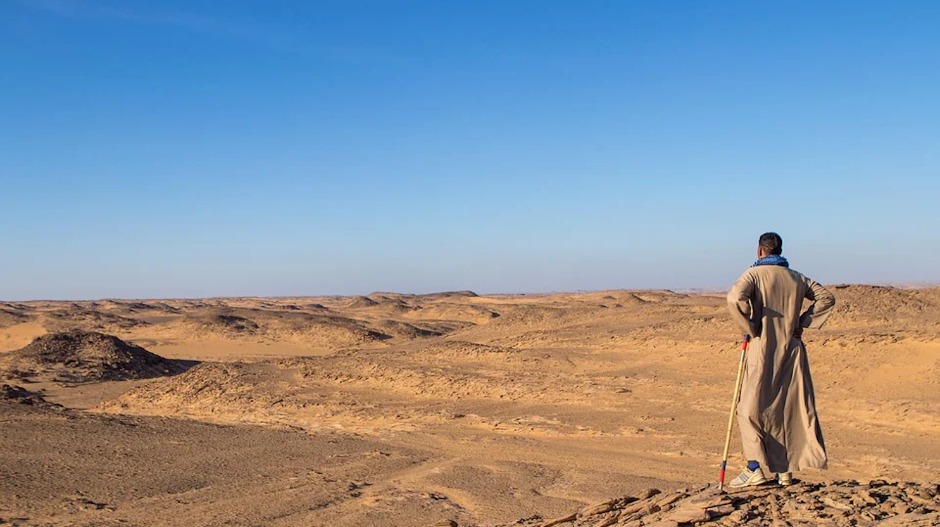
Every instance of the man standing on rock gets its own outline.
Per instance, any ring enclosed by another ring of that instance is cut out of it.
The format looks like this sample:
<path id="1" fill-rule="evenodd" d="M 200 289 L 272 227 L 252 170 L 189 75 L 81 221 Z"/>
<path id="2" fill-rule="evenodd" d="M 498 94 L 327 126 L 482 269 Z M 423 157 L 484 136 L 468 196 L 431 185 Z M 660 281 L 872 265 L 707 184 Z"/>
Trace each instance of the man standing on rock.
<path id="1" fill-rule="evenodd" d="M 823 437 L 816 413 L 814 393 L 806 349 L 801 339 L 804 328 L 821 328 L 835 304 L 835 297 L 824 287 L 796 271 L 789 269 L 789 263 L 782 255 L 782 239 L 777 233 L 770 232 L 760 235 L 756 262 L 741 275 L 728 294 L 727 299 L 733 320 L 742 331 L 752 337 L 744 361 L 744 374 L 737 411 L 737 419 L 748 464 L 742 473 L 730 483 L 731 487 L 739 488 L 766 483 L 775 472 L 780 485 L 792 484 L 792 472 L 807 468 L 826 468 L 827 458 Z M 804 298 L 814 302 L 801 313 Z"/>

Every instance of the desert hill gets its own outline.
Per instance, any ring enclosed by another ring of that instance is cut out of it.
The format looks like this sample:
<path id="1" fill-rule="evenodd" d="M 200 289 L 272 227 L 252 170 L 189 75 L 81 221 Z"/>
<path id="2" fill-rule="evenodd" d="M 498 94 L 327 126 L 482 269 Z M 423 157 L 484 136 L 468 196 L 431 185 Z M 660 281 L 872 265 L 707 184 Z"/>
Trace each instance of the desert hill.
<path id="1" fill-rule="evenodd" d="M 183 365 L 163 358 L 135 345 L 127 343 L 116 337 L 95 332 L 73 330 L 67 332 L 46 334 L 38 337 L 26 347 L 0 355 L 0 374 L 9 378 L 26 379 L 31 381 L 48 380 L 59 382 L 81 382 L 148 378 L 182 372 Z"/>
<path id="2" fill-rule="evenodd" d="M 720 497 L 702 485 L 716 476 L 741 336 L 729 320 L 723 294 L 617 290 L 536 295 L 481 295 L 465 292 L 420 295 L 380 292 L 362 296 L 10 302 L 0 304 L 0 370 L 11 379 L 0 408 L 0 521 L 18 525 L 270 525 L 393 526 L 441 524 L 467 526 L 540 525 L 568 517 L 557 525 L 630 525 L 696 521 L 721 525 L 815 524 L 866 525 L 881 521 L 933 523 L 940 448 L 940 289 L 906 289 L 860 285 L 837 285 L 837 308 L 824 329 L 805 333 L 831 469 L 800 474 L 801 484 L 785 489 L 770 486 Z M 742 465 L 735 438 L 731 468 Z"/>

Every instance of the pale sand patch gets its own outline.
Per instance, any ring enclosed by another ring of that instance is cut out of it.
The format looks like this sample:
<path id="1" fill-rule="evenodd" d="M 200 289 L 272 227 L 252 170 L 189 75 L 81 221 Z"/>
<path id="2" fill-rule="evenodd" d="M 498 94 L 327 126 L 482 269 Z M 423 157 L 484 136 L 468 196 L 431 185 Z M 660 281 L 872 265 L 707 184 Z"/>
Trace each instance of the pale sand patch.
<path id="1" fill-rule="evenodd" d="M 322 356 L 332 354 L 335 350 L 319 348 L 286 342 L 249 342 L 217 339 L 200 341 L 182 342 L 158 342 L 146 347 L 150 350 L 167 358 L 202 361 L 239 361 L 308 356 Z"/>
<path id="2" fill-rule="evenodd" d="M 32 321 L 4 328 L 0 328 L 0 353 L 22 348 L 28 344 L 37 337 L 48 332 L 39 321 Z"/>

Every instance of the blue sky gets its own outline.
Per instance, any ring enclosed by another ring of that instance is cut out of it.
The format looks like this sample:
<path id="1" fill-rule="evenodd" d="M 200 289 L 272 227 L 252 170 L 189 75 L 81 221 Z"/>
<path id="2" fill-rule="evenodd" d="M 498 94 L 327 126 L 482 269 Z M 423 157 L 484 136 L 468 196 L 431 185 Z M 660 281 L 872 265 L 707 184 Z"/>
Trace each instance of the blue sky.
<path id="1" fill-rule="evenodd" d="M 940 223 L 936 209 L 940 191 L 940 2 L 475 1 L 471 2 L 6 0 L 0 4 L 0 299 L 352 294 L 377 290 L 523 292 L 616 288 L 719 288 L 728 286 L 753 259 L 756 239 L 765 230 L 779 231 L 794 267 L 823 282 L 940 282 Z"/>

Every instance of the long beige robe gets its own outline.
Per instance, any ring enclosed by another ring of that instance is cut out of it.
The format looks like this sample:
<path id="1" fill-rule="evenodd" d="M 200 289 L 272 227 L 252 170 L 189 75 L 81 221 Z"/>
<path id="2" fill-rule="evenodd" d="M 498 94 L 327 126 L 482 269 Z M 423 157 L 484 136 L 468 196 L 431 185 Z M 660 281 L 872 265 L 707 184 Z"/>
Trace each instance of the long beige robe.
<path id="1" fill-rule="evenodd" d="M 807 467 L 826 468 L 827 456 L 821 429 L 816 413 L 815 398 L 806 349 L 801 339 L 804 328 L 820 328 L 828 317 L 835 303 L 835 297 L 821 285 L 799 273 L 781 266 L 766 265 L 748 268 L 729 291 L 727 298 L 732 317 L 741 331 L 752 336 L 746 357 L 740 398 L 737 410 L 737 418 L 746 459 L 758 461 L 766 471 L 779 473 L 797 471 Z M 804 297 L 814 303 L 801 314 Z"/>

